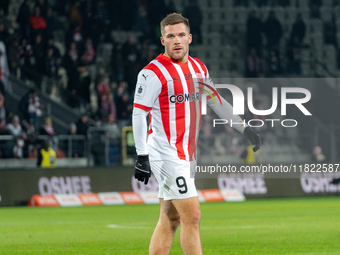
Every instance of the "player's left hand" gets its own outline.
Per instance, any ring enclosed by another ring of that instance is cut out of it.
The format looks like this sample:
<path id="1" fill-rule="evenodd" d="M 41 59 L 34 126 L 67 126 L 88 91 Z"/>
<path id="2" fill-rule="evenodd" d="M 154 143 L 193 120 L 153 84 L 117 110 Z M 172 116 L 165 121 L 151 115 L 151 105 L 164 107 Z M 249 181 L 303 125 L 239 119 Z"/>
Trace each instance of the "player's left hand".
<path id="1" fill-rule="evenodd" d="M 148 155 L 138 155 L 137 158 L 135 168 L 135 172 L 134 177 L 139 181 L 144 182 L 145 186 L 147 184 L 151 175 L 151 171 L 150 166 L 149 159 Z"/>
<path id="2" fill-rule="evenodd" d="M 253 147 L 253 151 L 255 152 L 260 149 L 261 145 L 261 139 L 259 135 L 249 126 L 247 126 L 244 130 L 244 136 L 256 147 Z"/>

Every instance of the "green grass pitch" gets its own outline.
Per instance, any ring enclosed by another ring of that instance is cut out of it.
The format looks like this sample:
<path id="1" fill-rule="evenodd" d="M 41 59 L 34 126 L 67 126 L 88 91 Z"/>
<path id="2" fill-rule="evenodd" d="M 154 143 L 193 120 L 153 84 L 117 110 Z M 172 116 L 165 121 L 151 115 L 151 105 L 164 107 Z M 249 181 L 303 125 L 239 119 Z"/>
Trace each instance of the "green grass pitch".
<path id="1" fill-rule="evenodd" d="M 222 203 L 201 203 L 202 218 L 201 223 L 201 234 L 204 254 L 303 254 L 307 255 L 334 254 L 340 254 L 340 197 L 319 197 L 317 198 L 268 199 L 249 200 L 245 202 Z M 55 208 L 34 208 L 24 207 L 0 208 L 0 254 L 118 254 L 147 254 L 149 241 L 158 218 L 159 205 L 127 205 L 125 206 L 106 206 Z M 170 254 L 183 254 L 179 242 L 179 233 L 177 232 Z"/>

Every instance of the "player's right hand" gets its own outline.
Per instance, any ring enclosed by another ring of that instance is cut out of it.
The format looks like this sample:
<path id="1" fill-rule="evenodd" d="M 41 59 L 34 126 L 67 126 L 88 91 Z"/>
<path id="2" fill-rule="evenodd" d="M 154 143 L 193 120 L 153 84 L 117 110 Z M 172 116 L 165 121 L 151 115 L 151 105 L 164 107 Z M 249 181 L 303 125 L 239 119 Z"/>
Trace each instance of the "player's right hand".
<path id="1" fill-rule="evenodd" d="M 145 186 L 147 184 L 151 175 L 151 171 L 150 166 L 149 159 L 148 155 L 143 155 L 145 156 L 139 155 L 137 157 L 135 168 L 135 172 L 134 177 L 139 181 L 144 182 Z"/>

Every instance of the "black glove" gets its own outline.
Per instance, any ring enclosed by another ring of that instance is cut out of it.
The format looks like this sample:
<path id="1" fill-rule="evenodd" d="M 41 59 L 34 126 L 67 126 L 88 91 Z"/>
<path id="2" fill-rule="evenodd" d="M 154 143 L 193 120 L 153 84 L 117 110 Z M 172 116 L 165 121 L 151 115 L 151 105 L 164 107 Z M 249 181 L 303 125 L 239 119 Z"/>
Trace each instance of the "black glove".
<path id="1" fill-rule="evenodd" d="M 142 156 L 138 155 L 137 158 L 135 168 L 135 172 L 134 177 L 139 181 L 144 182 L 145 186 L 147 184 L 151 175 L 151 171 L 150 166 L 149 159 L 148 155 Z"/>
<path id="2" fill-rule="evenodd" d="M 244 130 L 244 135 L 253 145 L 257 145 L 254 147 L 253 146 L 253 151 L 255 152 L 260 149 L 261 145 L 261 140 L 259 134 L 258 134 L 249 126 L 247 126 Z"/>
<path id="3" fill-rule="evenodd" d="M 340 178 L 336 178 L 338 179 L 334 179 L 329 183 L 332 184 L 336 185 L 340 183 Z"/>

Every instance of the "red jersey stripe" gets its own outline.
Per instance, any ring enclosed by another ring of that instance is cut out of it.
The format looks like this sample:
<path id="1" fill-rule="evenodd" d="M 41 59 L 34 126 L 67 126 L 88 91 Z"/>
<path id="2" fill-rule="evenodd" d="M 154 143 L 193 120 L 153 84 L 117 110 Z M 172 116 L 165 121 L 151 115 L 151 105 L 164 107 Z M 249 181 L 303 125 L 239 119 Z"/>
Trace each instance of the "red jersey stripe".
<path id="1" fill-rule="evenodd" d="M 144 110 L 147 111 L 153 110 L 152 109 L 152 107 L 147 107 L 143 105 L 135 103 L 134 102 L 133 106 Z"/>

